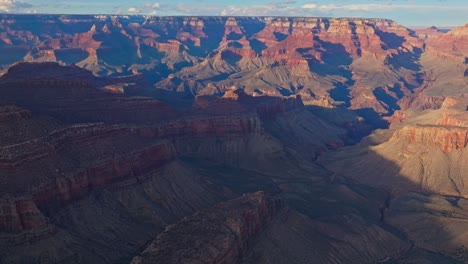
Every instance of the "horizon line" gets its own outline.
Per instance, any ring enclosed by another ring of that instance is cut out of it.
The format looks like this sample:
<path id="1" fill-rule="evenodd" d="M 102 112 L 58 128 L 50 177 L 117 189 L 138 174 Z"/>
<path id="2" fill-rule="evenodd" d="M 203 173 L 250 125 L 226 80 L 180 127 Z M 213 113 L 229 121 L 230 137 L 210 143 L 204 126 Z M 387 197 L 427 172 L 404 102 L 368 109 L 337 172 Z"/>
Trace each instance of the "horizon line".
<path id="1" fill-rule="evenodd" d="M 374 17 L 352 16 L 347 17 L 335 16 L 305 16 L 271 15 L 251 15 L 247 16 L 243 15 L 169 15 L 147 14 L 123 13 L 116 14 L 108 13 L 0 13 L 0 16 L 9 15 L 18 15 L 39 16 L 43 15 L 56 16 L 67 16 L 65 15 L 74 16 L 125 16 L 144 17 L 142 16 L 151 17 L 235 17 L 252 18 L 256 17 L 269 18 L 279 17 L 290 18 L 317 18 L 340 19 L 368 19 L 375 20 L 379 19 L 392 21 L 411 29 L 424 29 L 432 27 L 436 27 L 440 29 L 452 29 L 463 25 L 438 26 L 436 25 L 405 25 L 393 19 L 382 17 Z"/>

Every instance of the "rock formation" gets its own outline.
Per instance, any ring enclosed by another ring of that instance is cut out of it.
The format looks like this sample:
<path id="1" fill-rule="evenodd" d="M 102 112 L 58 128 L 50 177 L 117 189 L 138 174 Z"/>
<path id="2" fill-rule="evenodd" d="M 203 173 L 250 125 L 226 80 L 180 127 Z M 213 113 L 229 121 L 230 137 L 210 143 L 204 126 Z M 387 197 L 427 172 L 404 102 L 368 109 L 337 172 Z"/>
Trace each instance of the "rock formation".
<path id="1" fill-rule="evenodd" d="M 279 96 L 301 95 L 304 100 L 313 104 L 325 100 L 334 105 L 343 103 L 354 110 L 369 107 L 380 113 L 388 114 L 399 109 L 395 102 L 411 94 L 412 89 L 420 85 L 420 70 L 417 65 L 424 42 L 412 31 L 390 20 L 349 18 L 336 19 L 324 18 L 227 17 L 74 16 L 33 15 L 21 16 L 1 15 L 0 26 L 6 30 L 2 35 L 3 44 L 1 49 L 8 50 L 9 56 L 0 61 L 4 71 L 16 61 L 54 61 L 68 64 L 72 63 L 89 70 L 98 76 L 143 74 L 155 87 L 194 95 L 221 94 L 232 86 L 243 87 L 248 94 L 257 94 Z M 337 95 L 336 87 L 346 90 L 347 96 Z M 42 28 L 55 28 L 46 34 L 40 34 Z M 10 27 L 13 22 L 20 30 L 14 30 Z M 30 28 L 32 24 L 37 25 L 37 29 Z"/>
<path id="2" fill-rule="evenodd" d="M 264 193 L 260 192 L 244 195 L 234 200 L 220 204 L 210 209 L 198 212 L 191 217 L 183 219 L 178 223 L 169 227 L 142 252 L 141 256 L 134 258 L 131 263 L 138 264 L 153 263 L 237 263 L 249 250 L 248 246 L 253 243 L 255 237 L 273 221 L 281 211 L 283 206 L 280 201 L 266 197 Z"/>

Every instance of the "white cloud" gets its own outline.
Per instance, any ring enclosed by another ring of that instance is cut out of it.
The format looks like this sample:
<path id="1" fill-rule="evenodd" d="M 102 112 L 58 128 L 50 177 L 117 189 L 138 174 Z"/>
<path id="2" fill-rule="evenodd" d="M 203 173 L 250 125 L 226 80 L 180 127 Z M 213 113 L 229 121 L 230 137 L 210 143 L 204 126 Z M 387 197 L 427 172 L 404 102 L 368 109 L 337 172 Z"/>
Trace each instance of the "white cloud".
<path id="1" fill-rule="evenodd" d="M 154 3 L 149 2 L 144 4 L 141 7 L 141 13 L 143 13 L 151 15 L 158 15 L 160 9 L 162 9 L 166 7 L 166 5 L 163 5 L 158 2 L 154 2 Z"/>
<path id="2" fill-rule="evenodd" d="M 17 12 L 22 10 L 28 8 L 32 7 L 32 5 L 28 3 L 23 2 L 14 0 L 0 0 L 0 12 L 4 12 L 6 13 L 13 12 Z"/>
<path id="3" fill-rule="evenodd" d="M 307 3 L 302 6 L 302 8 L 307 9 L 312 9 L 323 12 L 344 11 L 383 11 L 393 9 L 399 7 L 404 7 L 403 5 L 399 5 L 399 6 L 391 4 L 392 3 L 372 4 L 356 4 L 340 5 L 332 4 L 318 5 L 314 3 Z"/>
<path id="4" fill-rule="evenodd" d="M 139 9 L 135 7 L 131 7 L 127 9 L 128 13 L 140 13 L 141 12 L 140 9 Z"/>
<path id="5" fill-rule="evenodd" d="M 303 4 L 302 8 L 309 9 L 316 9 L 318 5 L 314 3 L 308 3 L 304 5 Z"/>
<path id="6" fill-rule="evenodd" d="M 326 4 L 320 5 L 313 3 L 307 3 L 301 6 L 302 9 L 306 9 L 308 11 L 316 11 L 318 14 L 322 13 L 323 14 L 338 13 L 342 14 L 348 12 L 385 12 L 399 10 L 408 10 L 416 12 L 431 12 L 443 10 L 446 11 L 457 11 L 468 10 L 468 6 L 446 6 L 436 5 L 414 4 L 397 4 L 390 2 L 385 2 L 381 3 L 359 4 Z"/>
<path id="7" fill-rule="evenodd" d="M 282 3 L 274 2 L 274 3 L 249 6 L 239 5 L 221 6 L 223 5 L 206 5 L 184 4 L 179 4 L 174 7 L 174 10 L 178 13 L 190 15 L 210 15 L 233 16 L 294 16 L 303 15 L 300 8 L 294 7 L 289 6 Z"/>
<path id="8" fill-rule="evenodd" d="M 274 0 L 267 4 L 240 5 L 229 5 L 229 6 L 218 4 L 217 5 L 188 3 L 169 4 L 148 1 L 140 6 L 135 6 L 122 13 L 133 13 L 159 15 L 163 9 L 165 14 L 176 15 L 201 15 L 214 16 L 218 15 L 227 16 L 325 16 L 343 17 L 352 16 L 366 17 L 372 15 L 372 17 L 381 16 L 388 16 L 388 12 L 401 10 L 414 13 L 419 12 L 432 12 L 441 10 L 448 11 L 455 11 L 468 10 L 468 7 L 462 7 L 416 4 L 414 4 L 408 0 L 400 4 L 395 1 L 385 0 L 376 0 L 365 3 L 348 4 L 343 0 L 338 3 L 332 4 L 321 4 L 313 2 L 314 0 L 307 1 L 299 5 L 297 0 Z"/>
<path id="9" fill-rule="evenodd" d="M 282 2 L 272 2 L 269 4 L 262 4 L 250 6 L 236 5 L 227 6 L 211 5 L 205 6 L 185 4 L 179 4 L 175 6 L 175 11 L 185 14 L 196 15 L 214 15 L 218 14 L 224 16 L 274 16 L 278 15 L 285 16 L 316 16 L 333 15 L 337 13 L 340 15 L 345 15 L 350 12 L 371 12 L 369 11 L 380 12 L 387 11 L 393 9 L 400 8 L 404 5 L 397 6 L 387 2 L 385 3 L 358 4 L 347 4 L 343 5 L 335 4 L 327 4 L 305 3 L 301 6 L 289 5 L 295 1 L 287 0 Z"/>

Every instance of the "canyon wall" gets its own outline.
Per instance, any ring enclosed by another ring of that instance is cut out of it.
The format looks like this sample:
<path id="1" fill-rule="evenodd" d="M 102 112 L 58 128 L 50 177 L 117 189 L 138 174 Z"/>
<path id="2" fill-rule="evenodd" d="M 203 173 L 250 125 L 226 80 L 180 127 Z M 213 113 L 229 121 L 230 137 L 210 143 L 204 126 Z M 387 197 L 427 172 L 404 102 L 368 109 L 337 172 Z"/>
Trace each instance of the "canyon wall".
<path id="1" fill-rule="evenodd" d="M 304 101 L 314 104 L 325 101 L 330 105 L 345 105 L 353 109 L 370 108 L 379 113 L 390 114 L 399 108 L 394 102 L 412 94 L 411 90 L 421 85 L 421 70 L 417 63 L 425 43 L 415 32 L 390 20 L 378 19 L 345 18 L 229 17 L 163 17 L 141 16 L 106 16 L 2 15 L 0 19 L 2 50 L 10 55 L 0 60 L 0 66 L 4 71 L 14 63 L 21 61 L 34 62 L 53 61 L 65 64 L 73 64 L 91 71 L 97 76 L 116 76 L 141 74 L 153 87 L 191 95 L 222 94 L 233 86 L 245 89 L 248 94 L 278 96 L 302 95 Z M 336 88 L 343 89 L 342 94 L 337 93 Z"/>

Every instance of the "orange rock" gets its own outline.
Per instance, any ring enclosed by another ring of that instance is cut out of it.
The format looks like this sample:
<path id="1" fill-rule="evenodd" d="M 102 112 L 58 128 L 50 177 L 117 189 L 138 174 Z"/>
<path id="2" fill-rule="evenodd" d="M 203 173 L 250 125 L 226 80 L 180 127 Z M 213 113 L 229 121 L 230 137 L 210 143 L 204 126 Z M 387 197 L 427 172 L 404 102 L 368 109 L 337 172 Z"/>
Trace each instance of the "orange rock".
<path id="1" fill-rule="evenodd" d="M 450 152 L 457 149 L 461 149 L 466 147 L 468 142 L 468 129 L 464 128 L 454 127 L 430 126 L 416 125 L 418 126 L 406 126 L 402 129 L 395 132 L 391 140 L 402 140 L 410 144 L 415 143 L 424 145 L 429 146 L 437 146 L 441 148 L 444 152 Z"/>

